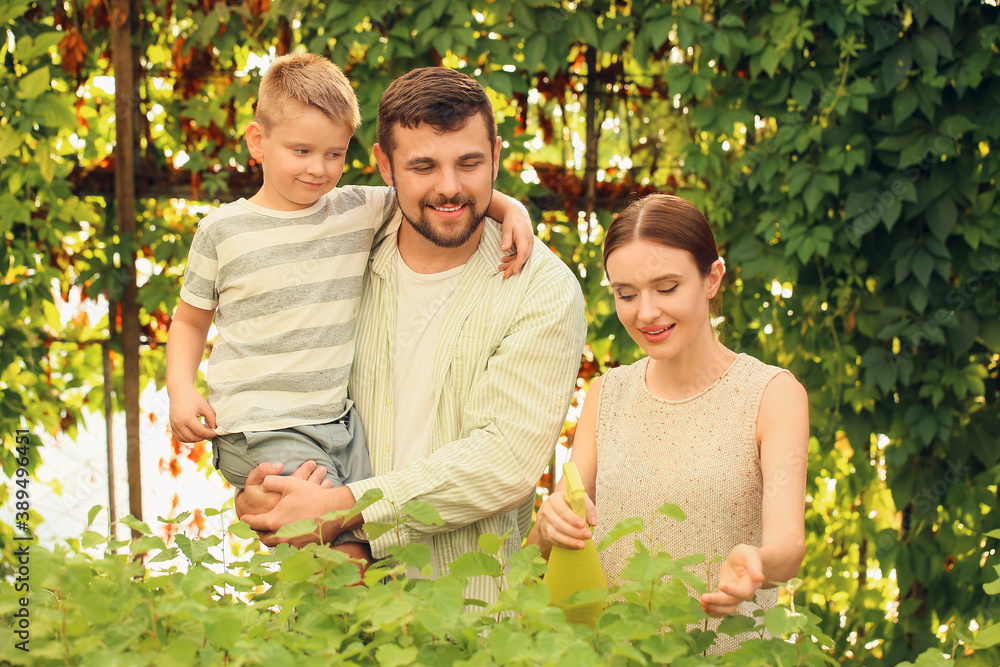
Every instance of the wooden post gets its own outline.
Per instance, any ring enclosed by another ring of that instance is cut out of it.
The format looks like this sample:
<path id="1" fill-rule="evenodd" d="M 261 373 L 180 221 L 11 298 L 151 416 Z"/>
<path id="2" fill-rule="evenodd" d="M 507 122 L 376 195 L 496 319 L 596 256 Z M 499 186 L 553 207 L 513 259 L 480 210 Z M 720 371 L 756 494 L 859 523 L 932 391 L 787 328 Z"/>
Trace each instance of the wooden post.
<path id="1" fill-rule="evenodd" d="M 135 73 L 135 58 L 132 43 L 132 17 L 130 0 L 111 0 L 112 54 L 115 79 L 115 129 L 116 143 L 114 151 L 115 177 L 115 191 L 118 235 L 127 251 L 120 254 L 120 275 L 123 281 L 123 289 L 120 303 L 122 315 L 121 334 L 124 374 L 124 402 L 127 438 L 127 461 L 130 514 L 142 520 L 139 407 L 139 330 L 135 260 L 133 245 L 136 229 L 135 196 L 135 108 L 138 101 Z M 133 538 L 139 534 L 133 530 Z"/>
<path id="2" fill-rule="evenodd" d="M 110 340 L 114 337 L 115 323 L 114 313 L 116 306 L 114 301 L 109 299 L 109 340 L 102 344 L 102 352 L 104 380 L 104 413 L 106 424 L 106 438 L 109 505 L 109 516 L 110 536 L 114 539 L 116 534 L 117 514 L 117 499 L 115 481 L 116 475 L 114 461 L 113 416 L 114 415 L 112 390 L 113 380 L 113 372 L 110 354 L 111 349 Z"/>

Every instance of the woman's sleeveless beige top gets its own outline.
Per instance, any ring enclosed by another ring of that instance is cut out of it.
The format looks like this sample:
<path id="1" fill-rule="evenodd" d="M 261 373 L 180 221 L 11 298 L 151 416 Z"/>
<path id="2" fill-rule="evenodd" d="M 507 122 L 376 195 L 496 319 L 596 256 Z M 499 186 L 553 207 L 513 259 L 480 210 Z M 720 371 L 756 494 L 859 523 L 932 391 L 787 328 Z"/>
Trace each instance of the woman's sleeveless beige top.
<path id="1" fill-rule="evenodd" d="M 639 515 L 645 522 L 645 534 L 638 537 L 647 548 L 662 550 L 676 558 L 698 553 L 725 558 L 739 542 L 761 547 L 763 485 L 755 426 L 763 391 L 770 380 L 785 370 L 763 363 L 747 354 L 739 354 L 719 380 L 695 396 L 679 401 L 659 399 L 646 388 L 645 377 L 648 359 L 610 370 L 602 381 L 596 430 L 597 464 L 595 499 L 598 522 L 593 534 L 598 543 L 619 521 Z M 624 537 L 600 553 L 602 564 L 612 583 L 622 583 L 618 576 L 633 554 L 636 534 Z M 736 612 L 751 617 L 754 609 L 774 607 L 777 587 L 757 592 L 756 603 L 743 602 Z M 681 523 L 655 511 L 667 501 L 680 506 L 687 516 Z M 739 646 L 730 637 L 719 635 L 710 653 L 721 653 Z M 717 587 L 720 562 L 710 565 L 710 588 Z M 688 568 L 693 573 L 705 578 L 705 563 Z M 702 627 L 713 630 L 720 621 L 712 618 Z"/>

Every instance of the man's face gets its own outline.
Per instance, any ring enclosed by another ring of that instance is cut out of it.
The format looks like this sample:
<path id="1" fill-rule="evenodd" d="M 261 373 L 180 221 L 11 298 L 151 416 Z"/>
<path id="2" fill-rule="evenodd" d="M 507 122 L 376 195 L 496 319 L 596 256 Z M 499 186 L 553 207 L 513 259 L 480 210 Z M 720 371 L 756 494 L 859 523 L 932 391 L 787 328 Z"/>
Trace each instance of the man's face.
<path id="1" fill-rule="evenodd" d="M 377 145 L 375 152 L 384 180 L 395 186 L 400 208 L 407 223 L 424 238 L 441 248 L 457 248 L 466 243 L 479 227 L 489 206 L 499 163 L 500 139 L 491 147 L 484 118 L 479 114 L 469 119 L 463 127 L 455 131 L 441 133 L 424 123 L 414 128 L 394 127 L 395 145 L 392 156 L 386 156 Z"/>

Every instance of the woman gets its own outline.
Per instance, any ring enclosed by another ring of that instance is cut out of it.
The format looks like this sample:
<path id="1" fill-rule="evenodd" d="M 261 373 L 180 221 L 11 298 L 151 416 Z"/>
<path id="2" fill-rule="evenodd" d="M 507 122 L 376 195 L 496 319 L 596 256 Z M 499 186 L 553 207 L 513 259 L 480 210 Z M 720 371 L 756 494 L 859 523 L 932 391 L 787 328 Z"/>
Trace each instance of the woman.
<path id="1" fill-rule="evenodd" d="M 716 617 L 774 606 L 778 591 L 773 584 L 795 577 L 804 554 L 804 494 L 809 431 L 807 393 L 789 372 L 728 349 L 716 339 L 711 324 L 711 301 L 718 293 L 725 270 L 707 220 L 695 206 L 676 196 L 656 194 L 635 202 L 617 217 L 607 232 L 603 262 L 613 290 L 618 318 L 648 356 L 632 365 L 613 369 L 591 385 L 578 425 L 572 455 L 588 492 L 588 520 L 598 541 L 621 520 L 638 515 L 647 519 L 646 534 L 675 558 L 696 553 L 725 559 L 710 566 L 709 592 L 700 597 L 702 609 Z M 552 545 L 579 549 L 592 532 L 566 504 L 562 483 L 541 508 L 528 542 L 539 545 L 546 558 Z M 614 582 L 633 553 L 633 540 L 623 539 L 601 552 L 602 566 Z M 688 517 L 680 523 L 655 512 L 666 501 L 679 505 Z M 712 652 L 735 649 L 737 642 L 720 634 Z M 705 565 L 690 568 L 704 577 Z"/>

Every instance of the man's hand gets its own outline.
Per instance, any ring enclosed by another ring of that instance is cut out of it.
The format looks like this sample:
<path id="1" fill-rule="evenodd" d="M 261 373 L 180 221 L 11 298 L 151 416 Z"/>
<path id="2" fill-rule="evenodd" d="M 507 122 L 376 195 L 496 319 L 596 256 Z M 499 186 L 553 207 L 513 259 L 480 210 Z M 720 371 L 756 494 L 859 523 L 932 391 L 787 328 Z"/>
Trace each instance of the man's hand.
<path id="1" fill-rule="evenodd" d="M 298 547 L 315 542 L 330 543 L 345 529 L 342 521 L 325 521 L 322 530 L 322 540 L 314 533 L 291 538 L 279 538 L 274 535 L 283 525 L 306 519 L 317 519 L 330 511 L 351 509 L 355 503 L 354 495 L 347 486 L 330 488 L 330 482 L 318 483 L 322 477 L 318 470 L 308 470 L 311 462 L 307 462 L 293 476 L 283 477 L 267 473 L 280 470 L 280 464 L 261 464 L 248 477 L 246 489 L 237 497 L 237 512 L 243 521 L 256 531 L 262 543 L 270 547 L 285 542 Z"/>
<path id="2" fill-rule="evenodd" d="M 707 593 L 701 596 L 701 605 L 704 611 L 711 616 L 720 617 L 733 613 L 741 602 L 754 599 L 756 592 L 765 582 L 760 552 L 757 548 L 744 544 L 738 544 L 730 553 L 720 569 L 719 587 L 717 592 Z"/>
<path id="3" fill-rule="evenodd" d="M 171 393 L 169 413 L 171 432 L 178 441 L 189 443 L 209 439 L 216 437 L 216 413 L 206 400 L 192 387 Z M 207 426 L 201 422 L 201 417 L 205 418 Z"/>

